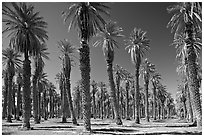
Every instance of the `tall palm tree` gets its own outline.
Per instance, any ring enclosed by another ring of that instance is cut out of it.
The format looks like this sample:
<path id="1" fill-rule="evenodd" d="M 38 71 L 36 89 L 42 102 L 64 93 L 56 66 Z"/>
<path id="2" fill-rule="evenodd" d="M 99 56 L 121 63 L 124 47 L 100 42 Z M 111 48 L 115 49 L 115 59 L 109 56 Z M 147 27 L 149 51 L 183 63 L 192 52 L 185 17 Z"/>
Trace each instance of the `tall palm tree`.
<path id="1" fill-rule="evenodd" d="M 68 18 L 72 18 L 72 20 L 69 25 L 69 29 L 73 27 L 71 26 L 77 27 L 78 32 L 79 36 L 81 39 L 81 47 L 79 48 L 80 56 L 80 67 L 82 83 L 81 87 L 82 91 L 83 104 L 82 106 L 83 112 L 84 126 L 86 131 L 91 131 L 91 127 L 90 122 L 91 115 L 90 88 L 90 59 L 89 54 L 90 50 L 88 44 L 89 40 L 97 33 L 97 30 L 102 30 L 103 26 L 104 26 L 105 22 L 100 13 L 108 15 L 110 14 L 107 11 L 108 7 L 103 3 L 89 2 L 79 2 L 77 3 L 71 4 L 67 10 L 63 12 L 64 20 L 66 22 Z"/>
<path id="2" fill-rule="evenodd" d="M 139 112 L 140 111 L 139 104 L 139 72 L 141 63 L 146 51 L 149 51 L 147 50 L 151 47 L 149 46 L 150 40 L 147 38 L 146 33 L 148 32 L 143 31 L 140 29 L 134 28 L 129 37 L 126 41 L 126 45 L 127 45 L 126 49 L 128 49 L 128 53 L 132 54 L 131 55 L 131 59 L 133 63 L 135 66 L 135 89 L 136 107 L 136 116 L 135 123 L 139 124 L 140 123 Z"/>
<path id="3" fill-rule="evenodd" d="M 192 99 L 192 103 L 195 113 L 197 121 L 197 127 L 202 127 L 202 112 L 200 96 L 199 91 L 199 82 L 197 78 L 196 63 L 198 59 L 199 55 L 198 57 L 202 45 L 201 42 L 197 42 L 199 38 L 194 37 L 202 31 L 200 25 L 202 21 L 201 17 L 202 15 L 202 8 L 201 3 L 197 2 L 184 2 L 167 8 L 168 12 L 175 12 L 168 24 L 167 27 L 172 27 L 173 32 L 175 29 L 175 39 L 177 35 L 181 33 L 179 32 L 185 33 L 186 37 L 185 41 L 186 45 L 187 61 L 187 65 L 189 76 L 188 80 L 190 95 Z"/>
<path id="4" fill-rule="evenodd" d="M 11 113 L 12 107 L 12 98 L 13 90 L 12 86 L 13 82 L 13 78 L 15 74 L 15 68 L 18 67 L 19 69 L 21 62 L 21 60 L 19 58 L 21 57 L 18 52 L 17 52 L 13 49 L 11 47 L 3 50 L 2 49 L 2 53 L 3 57 L 2 55 L 3 66 L 5 66 L 8 73 L 8 109 L 7 118 L 7 122 L 12 122 L 11 118 L 12 116 L 12 111 Z"/>
<path id="5" fill-rule="evenodd" d="M 102 31 L 99 35 L 100 39 L 96 41 L 97 42 L 93 45 L 96 46 L 101 45 L 102 47 L 105 58 L 107 65 L 107 71 L 109 80 L 109 84 L 111 89 L 111 96 L 113 101 L 112 103 L 114 107 L 115 112 L 116 124 L 118 125 L 122 125 L 122 121 L 119 112 L 119 105 L 116 96 L 115 83 L 113 77 L 113 70 L 114 52 L 114 48 L 117 47 L 118 49 L 119 44 L 116 40 L 116 38 L 119 38 L 124 36 L 120 33 L 123 31 L 122 28 L 118 27 L 116 23 L 117 22 L 111 22 L 111 21 L 107 23 Z"/>
<path id="6" fill-rule="evenodd" d="M 154 73 L 155 71 L 155 65 L 150 62 L 146 59 L 145 59 L 143 63 L 141 68 L 141 72 L 143 76 L 144 83 L 145 93 L 145 109 L 146 107 L 145 112 L 146 116 L 144 117 L 146 117 L 146 121 L 149 122 L 149 110 L 148 95 L 149 95 L 148 90 L 149 81 Z"/>
<path id="7" fill-rule="evenodd" d="M 75 50 L 75 49 L 72 45 L 68 40 L 64 40 L 59 42 L 58 43 L 58 44 L 61 50 L 62 54 L 61 58 L 63 62 L 63 73 L 65 77 L 66 88 L 65 90 L 67 93 L 67 95 L 69 103 L 71 113 L 72 117 L 72 121 L 76 126 L 77 122 L 74 111 L 73 106 L 72 98 L 70 89 L 71 87 L 70 82 L 71 66 L 71 61 L 73 61 L 73 59 L 71 57 Z"/>
<path id="8" fill-rule="evenodd" d="M 46 39 L 48 39 L 47 33 L 45 30 L 46 26 L 47 28 L 47 23 L 42 19 L 44 18 L 39 16 L 39 12 L 34 12 L 34 8 L 32 5 L 28 5 L 25 3 L 11 3 L 12 6 L 9 6 L 9 7 L 5 5 L 3 11 L 2 10 L 3 18 L 3 23 L 5 23 L 7 27 L 6 28 L 3 32 L 3 33 L 8 32 L 10 32 L 9 36 L 11 37 L 10 42 L 13 42 L 16 50 L 24 54 L 23 70 L 23 118 L 24 118 L 22 127 L 28 128 L 29 130 L 30 126 L 31 104 L 30 94 L 31 94 L 30 84 L 31 70 L 29 55 L 37 55 L 39 51 L 39 47 L 41 46 L 40 42 L 45 42 Z"/>
<path id="9" fill-rule="evenodd" d="M 156 119 L 156 91 L 158 84 L 159 84 L 161 79 L 161 75 L 155 71 L 152 76 L 151 79 L 152 84 L 153 88 L 153 117 L 155 121 Z"/>
<path id="10" fill-rule="evenodd" d="M 39 76 L 43 71 L 43 67 L 44 69 L 45 64 L 43 60 L 43 58 L 48 59 L 49 59 L 48 55 L 50 54 L 47 51 L 47 46 L 44 44 L 43 43 L 40 47 L 39 53 L 38 54 L 34 56 L 35 66 L 35 68 L 33 78 L 33 104 L 34 116 L 34 120 L 36 124 L 40 123 L 39 117 L 38 102 L 39 102 L 38 98 L 39 94 L 39 90 L 37 90 L 37 84 L 39 77 Z"/>

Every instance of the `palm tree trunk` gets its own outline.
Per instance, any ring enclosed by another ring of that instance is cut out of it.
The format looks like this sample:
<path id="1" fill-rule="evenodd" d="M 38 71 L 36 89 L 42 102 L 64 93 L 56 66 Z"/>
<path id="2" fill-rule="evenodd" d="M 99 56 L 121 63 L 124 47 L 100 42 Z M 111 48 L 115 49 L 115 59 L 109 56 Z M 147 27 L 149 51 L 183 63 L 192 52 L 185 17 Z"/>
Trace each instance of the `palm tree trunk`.
<path id="1" fill-rule="evenodd" d="M 92 98 L 93 100 L 93 113 L 92 111 L 93 115 L 94 120 L 96 117 L 96 110 L 95 97 L 95 92 L 93 88 Z"/>
<path id="2" fill-rule="evenodd" d="M 23 65 L 23 116 L 24 120 L 23 118 L 23 123 L 22 127 L 24 127 L 28 129 L 30 128 L 30 124 L 31 108 L 31 100 L 30 96 L 31 92 L 30 86 L 31 86 L 30 82 L 31 72 L 31 68 L 30 63 L 31 63 L 29 59 L 28 54 L 29 53 L 25 52 L 25 59 Z"/>
<path id="3" fill-rule="evenodd" d="M 193 113 L 191 101 L 190 94 L 189 90 L 187 88 L 187 98 L 189 109 L 188 107 L 188 112 L 190 116 L 189 122 L 193 122 Z"/>
<path id="4" fill-rule="evenodd" d="M 35 70 L 35 75 L 34 74 L 33 81 L 33 105 L 34 119 L 35 124 L 39 124 L 40 122 L 38 118 L 38 112 L 39 114 L 38 107 L 38 100 L 37 91 L 38 93 L 37 88 L 37 78 L 36 74 L 37 72 L 36 71 L 39 71 L 37 70 Z"/>
<path id="5" fill-rule="evenodd" d="M 72 98 L 70 88 L 70 79 L 68 78 L 66 78 L 66 84 L 67 88 L 66 86 L 67 92 L 67 96 L 70 108 L 72 120 L 72 123 L 75 125 L 77 125 L 77 122 L 74 111 L 73 106 Z"/>
<path id="6" fill-rule="evenodd" d="M 5 89 L 4 92 L 4 99 L 3 110 L 2 119 L 5 119 L 7 115 L 7 111 L 8 99 L 8 73 L 6 72 L 4 80 Z"/>
<path id="7" fill-rule="evenodd" d="M 184 117 L 186 120 L 187 116 L 187 111 L 186 102 L 184 100 L 183 104 L 184 110 Z"/>
<path id="8" fill-rule="evenodd" d="M 20 120 L 20 103 L 22 98 L 21 97 L 21 83 L 18 83 L 17 97 L 17 107 L 16 112 L 17 116 L 16 120 Z"/>
<path id="9" fill-rule="evenodd" d="M 135 122 L 136 124 L 140 124 L 140 106 L 139 93 L 140 95 L 139 90 L 139 67 L 140 69 L 139 65 L 136 65 L 136 69 L 135 76 L 136 76 L 135 83 L 135 88 L 136 86 L 135 90 L 135 94 L 136 104 L 135 103 L 136 107 L 136 110 L 135 115 L 136 113 L 135 118 Z"/>
<path id="10" fill-rule="evenodd" d="M 129 82 L 126 82 L 126 120 L 130 120 L 129 113 Z"/>
<path id="11" fill-rule="evenodd" d="M 118 125 L 122 125 L 122 122 L 119 111 L 118 107 L 119 109 L 119 104 L 116 102 L 118 102 L 116 96 L 115 86 L 113 77 L 112 62 L 109 62 L 107 59 L 107 71 L 109 80 L 109 84 L 111 89 L 111 93 L 110 93 L 112 98 L 112 102 L 114 109 L 115 116 L 116 120 L 116 124 Z"/>
<path id="12" fill-rule="evenodd" d="M 148 80 L 145 80 L 145 85 L 144 83 L 145 91 L 145 113 L 146 121 L 149 122 L 149 109 L 148 96 L 148 84 L 149 84 Z"/>
<path id="13" fill-rule="evenodd" d="M 190 94 L 192 101 L 193 110 L 195 111 L 195 114 L 197 122 L 197 127 L 202 127 L 202 112 L 200 96 L 199 89 L 199 82 L 197 78 L 196 59 L 196 55 L 195 50 L 192 45 L 194 40 L 193 39 L 193 27 L 194 29 L 192 22 L 188 22 L 187 24 L 186 22 L 186 32 L 188 36 L 188 38 L 186 42 L 189 46 L 187 50 L 188 50 L 187 64 L 188 74 L 189 75 L 188 80 L 189 80 L 188 83 Z"/>
<path id="14" fill-rule="evenodd" d="M 91 125 L 90 121 L 91 115 L 91 107 L 90 90 L 90 62 L 89 51 L 89 47 L 87 43 L 87 41 L 83 41 L 82 39 L 81 44 L 81 48 L 79 49 L 80 53 L 80 65 L 81 77 L 81 81 L 82 99 L 82 104 L 83 114 L 84 126 L 86 131 L 91 131 Z"/>
<path id="15" fill-rule="evenodd" d="M 153 119 L 156 120 L 156 88 L 153 84 Z"/>
<path id="16" fill-rule="evenodd" d="M 13 84 L 12 89 L 13 87 L 12 92 L 12 96 L 13 108 L 12 106 L 13 109 L 14 119 L 16 119 L 16 108 L 15 101 L 16 103 L 15 97 L 16 91 L 15 84 L 16 83 L 12 82 L 12 86 Z"/>
<path id="17" fill-rule="evenodd" d="M 11 117 L 12 119 L 12 82 L 13 76 L 10 74 L 8 74 L 8 107 L 7 118 L 7 122 L 12 122 Z"/>

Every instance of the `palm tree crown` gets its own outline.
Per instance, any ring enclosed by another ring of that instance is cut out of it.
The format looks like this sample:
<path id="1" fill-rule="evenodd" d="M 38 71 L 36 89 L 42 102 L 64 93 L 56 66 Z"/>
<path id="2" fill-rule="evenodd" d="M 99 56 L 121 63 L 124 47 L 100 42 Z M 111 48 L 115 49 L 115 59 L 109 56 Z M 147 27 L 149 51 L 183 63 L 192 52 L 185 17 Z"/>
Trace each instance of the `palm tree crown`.
<path id="1" fill-rule="evenodd" d="M 69 24 L 68 30 L 69 30 L 74 26 L 75 28 L 76 26 L 79 33 L 79 37 L 86 38 L 84 39 L 89 40 L 92 36 L 96 35 L 98 29 L 101 30 L 102 30 L 105 23 L 104 19 L 101 17 L 100 13 L 104 14 L 109 15 L 109 12 L 106 10 L 110 8 L 103 3 L 97 2 L 79 2 L 71 5 L 62 13 L 62 16 L 64 16 L 64 22 L 66 22 L 68 18 L 71 18 L 72 16 L 72 20 Z M 87 33 L 85 37 L 81 36 L 84 35 L 83 32 L 84 31 L 85 31 L 86 29 Z"/>
<path id="2" fill-rule="evenodd" d="M 3 32 L 3 33 L 7 32 L 11 32 L 7 35 L 11 37 L 10 41 L 11 43 L 13 42 L 16 49 L 19 51 L 27 54 L 28 53 L 32 55 L 36 55 L 39 51 L 39 47 L 41 46 L 40 41 L 44 43 L 46 39 L 48 39 L 47 33 L 44 28 L 47 28 L 47 24 L 44 20 L 43 22 L 43 17 L 39 17 L 39 12 L 34 12 L 34 7 L 31 5 L 26 5 L 26 3 L 20 3 L 18 4 L 13 2 L 12 5 L 13 9 L 12 9 L 5 5 L 5 7 L 2 12 L 5 17 L 2 21 L 6 23 L 7 27 Z"/>
<path id="3" fill-rule="evenodd" d="M 151 47 L 149 46 L 150 40 L 146 37 L 146 33 L 148 32 L 143 31 L 140 29 L 134 28 L 134 29 L 130 35 L 130 36 L 126 41 L 126 45 L 127 45 L 126 49 L 128 49 L 128 53 L 132 54 L 131 55 L 132 62 L 136 65 L 139 64 L 141 64 L 142 58 L 145 54 L 145 51 L 149 51 L 147 50 Z"/>

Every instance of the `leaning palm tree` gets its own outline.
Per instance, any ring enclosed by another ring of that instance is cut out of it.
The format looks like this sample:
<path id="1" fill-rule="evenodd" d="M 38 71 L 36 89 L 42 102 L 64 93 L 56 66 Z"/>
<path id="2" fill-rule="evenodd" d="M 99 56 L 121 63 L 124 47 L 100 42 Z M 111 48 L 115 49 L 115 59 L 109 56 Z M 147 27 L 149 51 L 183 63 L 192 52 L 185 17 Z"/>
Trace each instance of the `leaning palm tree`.
<path id="1" fill-rule="evenodd" d="M 119 38 L 124 36 L 120 33 L 123 31 L 122 28 L 118 27 L 116 23 L 117 22 L 111 22 L 111 21 L 107 23 L 104 28 L 99 35 L 100 39 L 95 42 L 94 46 L 96 46 L 101 45 L 102 47 L 106 62 L 107 62 L 107 70 L 109 81 L 109 83 L 111 90 L 112 103 L 114 107 L 116 122 L 117 125 L 122 125 L 122 122 L 119 111 L 119 106 L 118 101 L 116 97 L 116 93 L 115 84 L 113 76 L 113 70 L 114 52 L 114 48 L 117 47 L 118 49 L 119 44 L 116 40 L 116 38 Z"/>
<path id="2" fill-rule="evenodd" d="M 71 88 L 70 82 L 71 68 L 71 61 L 73 61 L 72 57 L 71 57 L 75 50 L 75 49 L 71 43 L 66 39 L 67 40 L 65 40 L 58 42 L 58 44 L 61 50 L 62 54 L 63 55 L 59 58 L 61 58 L 63 62 L 63 74 L 65 78 L 66 87 L 65 91 L 67 92 L 67 95 L 69 103 L 71 113 L 72 117 L 72 120 L 73 124 L 77 125 L 77 121 L 75 115 L 73 105 L 71 94 L 70 88 Z"/>
<path id="3" fill-rule="evenodd" d="M 8 48 L 2 51 L 3 58 L 2 56 L 3 66 L 7 67 L 6 68 L 6 70 L 8 74 L 8 109 L 7 118 L 7 122 L 12 122 L 11 118 L 12 116 L 12 111 L 11 113 L 12 107 L 12 98 L 13 90 L 12 88 L 13 78 L 15 74 L 15 68 L 18 67 L 19 69 L 21 62 L 21 60 L 19 58 L 21 57 L 18 52 L 17 52 L 13 49 L 11 47 L 9 48 Z"/>
<path id="4" fill-rule="evenodd" d="M 177 36 L 177 34 L 184 33 L 186 36 L 185 42 L 186 44 L 187 62 L 187 65 L 189 76 L 188 80 L 189 84 L 189 89 L 192 100 L 193 109 L 194 109 L 197 121 L 197 127 L 202 127 L 202 112 L 200 96 L 199 91 L 199 82 L 197 78 L 196 63 L 198 59 L 200 50 L 202 45 L 199 39 L 199 38 L 194 37 L 202 31 L 200 26 L 202 21 L 201 17 L 202 15 L 202 8 L 201 3 L 197 2 L 184 2 L 167 8 L 168 12 L 175 12 L 174 16 L 172 17 L 167 26 L 168 27 L 172 27 L 172 31 L 175 31 L 175 39 Z"/>
<path id="5" fill-rule="evenodd" d="M 34 56 L 35 68 L 33 78 L 33 104 L 34 116 L 34 120 L 36 124 L 40 123 L 39 117 L 38 102 L 39 102 L 38 98 L 39 94 L 39 90 L 37 88 L 37 84 L 39 77 L 39 76 L 43 71 L 43 67 L 44 69 L 45 64 L 43 60 L 43 58 L 48 60 L 49 59 L 48 55 L 49 53 L 47 51 L 47 46 L 44 44 L 43 43 L 40 47 L 39 54 L 38 54 Z"/>
<path id="6" fill-rule="evenodd" d="M 77 3 L 71 4 L 67 10 L 63 12 L 64 20 L 66 22 L 68 18 L 72 18 L 72 20 L 69 25 L 69 31 L 73 26 L 77 28 L 79 36 L 81 39 L 81 47 L 79 48 L 80 56 L 80 63 L 81 79 L 82 86 L 81 84 L 83 105 L 82 104 L 83 114 L 84 124 L 85 130 L 90 131 L 91 131 L 91 127 L 90 122 L 91 115 L 90 88 L 90 59 L 89 54 L 90 50 L 88 44 L 89 40 L 96 34 L 98 29 L 102 31 L 103 25 L 104 27 L 105 22 L 100 13 L 108 15 L 110 14 L 107 11 L 108 7 L 103 3 L 93 2 L 81 2 Z"/>
<path id="7" fill-rule="evenodd" d="M 157 72 L 154 72 L 151 78 L 151 80 L 153 88 L 153 117 L 155 121 L 156 119 L 156 91 L 157 87 L 159 84 L 161 79 L 161 75 Z"/>
<path id="8" fill-rule="evenodd" d="M 140 29 L 134 28 L 134 29 L 127 40 L 126 41 L 126 45 L 127 45 L 126 49 L 128 49 L 128 53 L 132 54 L 131 55 L 131 59 L 133 63 L 135 66 L 135 89 L 136 107 L 136 118 L 135 123 L 139 124 L 140 122 L 139 114 L 140 110 L 139 105 L 139 72 L 141 63 L 146 51 L 149 51 L 147 50 L 151 47 L 149 46 L 150 40 L 146 37 L 146 33 L 148 32 L 143 31 Z"/>
<path id="9" fill-rule="evenodd" d="M 3 32 L 3 33 L 10 32 L 8 36 L 11 38 L 9 42 L 13 42 L 16 50 L 24 54 L 23 70 L 23 118 L 24 118 L 22 127 L 29 129 L 30 127 L 31 105 L 31 101 L 30 97 L 31 93 L 30 83 L 31 72 L 31 68 L 30 64 L 31 62 L 29 59 L 29 55 L 34 56 L 32 55 L 37 55 L 39 51 L 39 47 L 41 46 L 40 42 L 45 42 L 46 39 L 48 39 L 47 33 L 45 30 L 46 26 L 47 28 L 47 23 L 42 19 L 44 18 L 39 16 L 39 12 L 34 12 L 34 6 L 30 5 L 28 5 L 25 3 L 12 3 L 9 7 L 5 5 L 3 11 L 2 10 L 3 18 L 3 23 L 5 23 L 7 27 L 6 28 Z"/>
<path id="10" fill-rule="evenodd" d="M 155 65 L 150 62 L 146 59 L 145 59 L 141 67 L 141 72 L 143 76 L 144 83 L 145 93 L 145 109 L 146 107 L 145 112 L 146 121 L 149 122 L 149 110 L 148 95 L 149 95 L 148 90 L 149 81 L 154 73 L 155 71 Z"/>

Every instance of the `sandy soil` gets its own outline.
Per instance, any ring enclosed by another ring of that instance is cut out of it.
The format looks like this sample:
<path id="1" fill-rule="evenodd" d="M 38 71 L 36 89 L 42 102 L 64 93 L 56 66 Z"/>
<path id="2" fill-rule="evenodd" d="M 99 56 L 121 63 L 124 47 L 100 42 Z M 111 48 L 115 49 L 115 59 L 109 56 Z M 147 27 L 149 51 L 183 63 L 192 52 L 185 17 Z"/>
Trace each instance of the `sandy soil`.
<path id="1" fill-rule="evenodd" d="M 84 134 L 89 135 L 91 134 L 96 135 L 139 135 L 137 134 L 144 135 L 163 135 L 161 134 L 170 135 L 176 135 L 185 134 L 196 135 L 200 135 L 202 134 L 202 130 L 192 126 L 188 126 L 192 124 L 190 123 L 185 122 L 187 121 L 175 119 L 151 121 L 152 122 L 145 122 L 145 120 L 141 119 L 141 124 L 136 124 L 135 125 L 134 120 L 123 120 L 123 125 L 119 126 L 115 124 L 114 120 L 106 119 L 103 120 L 99 119 L 91 119 L 91 123 L 92 133 L 90 133 L 84 132 L 83 121 L 84 120 L 78 120 L 79 126 L 74 125 L 71 123 L 71 119 L 66 120 L 69 122 L 65 123 L 61 123 L 61 119 L 59 118 L 53 118 L 55 119 L 50 119 L 46 121 L 42 120 L 40 124 L 34 124 L 33 119 L 31 119 L 31 125 L 32 129 L 30 130 L 23 130 L 20 128 L 22 123 L 21 121 L 17 121 L 13 120 L 13 123 L 8 123 L 4 120 L 2 120 L 2 134 L 5 135 L 48 135 L 52 134 L 59 135 L 80 135 Z"/>

